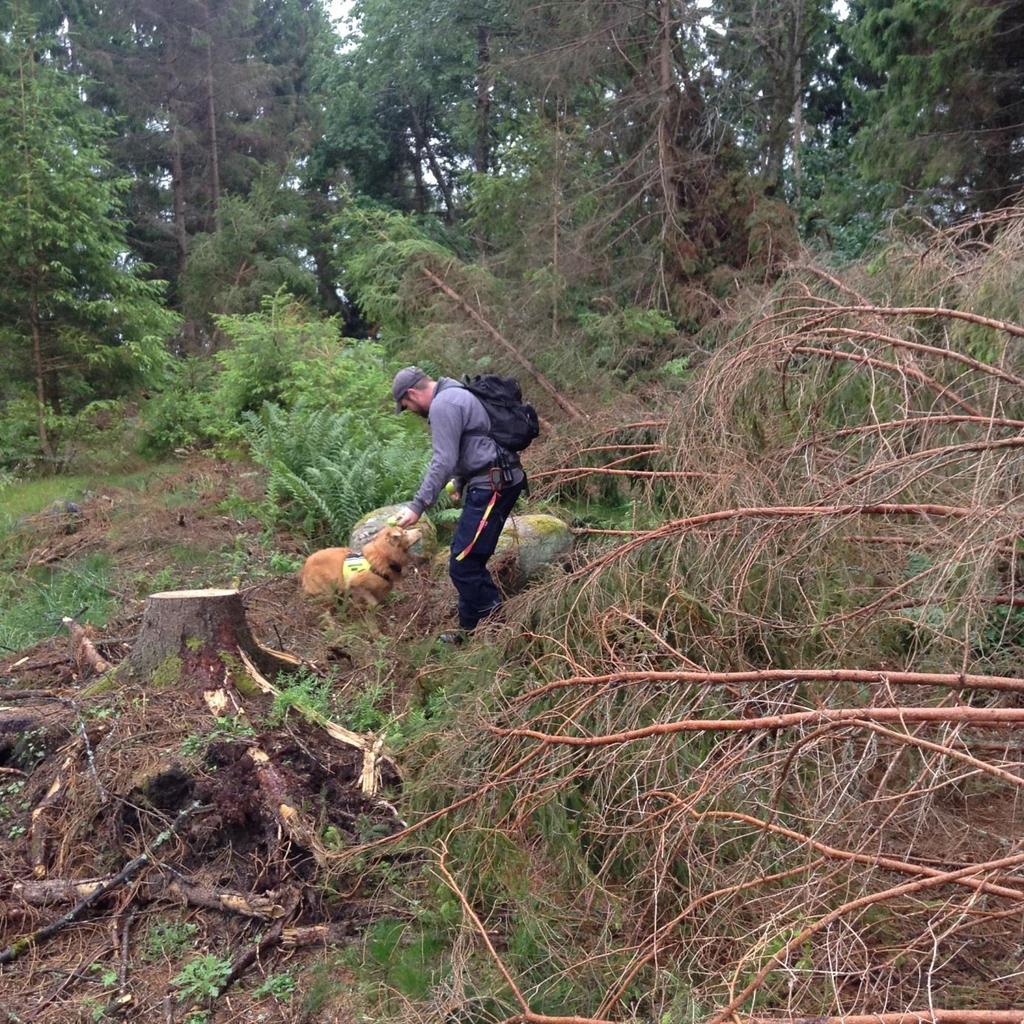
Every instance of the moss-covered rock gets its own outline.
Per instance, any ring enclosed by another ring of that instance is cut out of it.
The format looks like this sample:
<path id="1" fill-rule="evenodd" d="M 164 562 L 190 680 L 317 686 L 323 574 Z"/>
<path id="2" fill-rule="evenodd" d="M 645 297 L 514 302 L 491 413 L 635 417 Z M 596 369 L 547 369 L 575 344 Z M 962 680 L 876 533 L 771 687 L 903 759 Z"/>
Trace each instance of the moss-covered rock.
<path id="1" fill-rule="evenodd" d="M 350 534 L 349 546 L 357 550 L 361 551 L 364 544 L 379 532 L 384 526 L 393 525 L 389 522 L 408 508 L 404 505 L 389 505 L 374 510 L 361 518 L 354 526 Z M 423 516 L 415 526 L 422 531 L 422 538 L 409 550 L 417 557 L 430 558 L 438 551 L 437 533 L 432 523 Z"/>
<path id="2" fill-rule="evenodd" d="M 535 513 L 510 516 L 503 529 L 496 548 L 496 557 L 511 553 L 515 558 L 519 572 L 528 579 L 546 566 L 559 562 L 571 552 L 573 544 L 573 536 L 568 524 L 553 515 Z"/>
<path id="3" fill-rule="evenodd" d="M 569 525 L 555 516 L 543 514 L 510 515 L 499 538 L 494 558 L 513 562 L 513 575 L 526 579 L 535 575 L 546 566 L 559 562 L 572 551 L 573 537 Z M 439 575 L 447 570 L 449 550 L 441 550 L 432 558 L 432 570 Z"/>

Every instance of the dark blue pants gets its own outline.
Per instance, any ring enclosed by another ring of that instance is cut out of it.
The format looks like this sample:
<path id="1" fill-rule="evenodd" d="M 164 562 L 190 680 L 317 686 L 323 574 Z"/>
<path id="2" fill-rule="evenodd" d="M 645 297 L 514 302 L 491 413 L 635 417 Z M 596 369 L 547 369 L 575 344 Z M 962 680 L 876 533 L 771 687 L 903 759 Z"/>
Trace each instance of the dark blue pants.
<path id="1" fill-rule="evenodd" d="M 460 627 L 466 630 L 473 630 L 481 619 L 495 610 L 502 602 L 501 594 L 494 583 L 486 564 L 495 549 L 501 530 L 525 485 L 525 479 L 519 483 L 505 486 L 499 494 L 485 526 L 469 554 L 459 562 L 456 557 L 472 541 L 493 492 L 489 487 L 469 487 L 463 497 L 463 510 L 457 524 L 452 542 L 449 566 L 450 576 L 459 596 L 458 609 Z"/>

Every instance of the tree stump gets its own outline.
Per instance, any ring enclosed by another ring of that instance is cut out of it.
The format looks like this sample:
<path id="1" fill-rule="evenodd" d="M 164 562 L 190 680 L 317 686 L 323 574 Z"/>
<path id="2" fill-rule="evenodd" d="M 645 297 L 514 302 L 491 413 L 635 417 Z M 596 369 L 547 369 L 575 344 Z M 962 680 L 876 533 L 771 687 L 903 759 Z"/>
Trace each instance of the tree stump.
<path id="1" fill-rule="evenodd" d="M 274 672 L 279 666 L 256 642 L 251 633 L 239 590 L 205 589 L 161 592 L 149 595 L 145 604 L 140 631 L 126 661 L 127 672 L 141 680 L 149 680 L 157 686 L 169 686 L 183 680 L 206 689 L 218 689 L 242 650 L 262 671 Z"/>

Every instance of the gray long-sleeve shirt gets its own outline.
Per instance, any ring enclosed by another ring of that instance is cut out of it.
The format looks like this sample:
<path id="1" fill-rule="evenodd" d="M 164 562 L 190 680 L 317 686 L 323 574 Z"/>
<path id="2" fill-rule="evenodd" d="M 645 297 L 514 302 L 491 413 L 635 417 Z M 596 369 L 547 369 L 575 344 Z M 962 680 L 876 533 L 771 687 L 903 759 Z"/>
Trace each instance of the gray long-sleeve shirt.
<path id="1" fill-rule="evenodd" d="M 460 490 L 468 486 L 490 486 L 487 470 L 497 458 L 497 446 L 489 436 L 469 432 L 490 430 L 490 420 L 482 403 L 456 380 L 443 377 L 437 381 L 437 387 L 429 408 L 428 419 L 431 431 L 433 455 L 418 491 L 408 506 L 419 514 L 434 504 L 448 480 L 455 479 Z M 521 478 L 523 471 L 516 469 L 516 480 Z"/>

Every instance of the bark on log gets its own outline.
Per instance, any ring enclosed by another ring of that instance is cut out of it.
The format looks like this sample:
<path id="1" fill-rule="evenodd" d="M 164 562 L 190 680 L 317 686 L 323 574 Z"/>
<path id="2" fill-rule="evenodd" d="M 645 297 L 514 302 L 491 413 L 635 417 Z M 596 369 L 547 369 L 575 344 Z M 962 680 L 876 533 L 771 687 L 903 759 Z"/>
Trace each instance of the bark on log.
<path id="1" fill-rule="evenodd" d="M 339 944 L 353 939 L 359 934 L 359 930 L 355 923 L 347 921 L 341 922 L 308 926 L 300 926 L 283 929 L 281 946 L 286 949 L 293 949 L 314 944 L 327 945 Z"/>
<path id="2" fill-rule="evenodd" d="M 253 637 L 247 621 L 240 592 L 236 590 L 207 589 L 154 593 L 147 598 L 139 634 L 126 663 L 130 674 L 145 681 L 164 668 L 178 659 L 181 679 L 213 691 L 223 684 L 229 665 L 224 658 L 233 659 L 240 647 L 264 670 L 272 673 L 277 666 L 271 658 L 265 655 Z"/>
<path id="3" fill-rule="evenodd" d="M 13 883 L 11 891 L 12 896 L 20 899 L 31 906 L 40 907 L 77 902 L 93 895 L 97 890 L 110 883 L 114 876 L 108 875 L 94 879 L 51 879 L 31 881 L 17 881 Z"/>
<path id="4" fill-rule="evenodd" d="M 80 736 L 78 741 L 74 743 L 42 800 L 32 811 L 29 837 L 30 857 L 34 878 L 44 879 L 48 871 L 48 862 L 54 824 L 72 781 L 75 766 L 82 747 L 85 745 L 85 736 Z"/>
<path id="5" fill-rule="evenodd" d="M 63 617 L 62 622 L 71 635 L 72 645 L 72 656 L 80 676 L 85 676 L 91 673 L 98 675 L 103 674 L 113 666 L 100 655 L 83 627 L 69 617 Z"/>
<path id="6" fill-rule="evenodd" d="M 284 916 L 286 912 L 285 906 L 270 895 L 247 894 L 225 890 L 217 890 L 207 889 L 193 885 L 179 878 L 172 881 L 168 887 L 168 892 L 178 895 L 189 905 L 206 909 L 237 914 L 264 920 L 275 920 Z"/>

